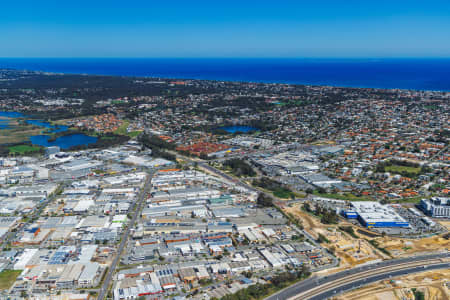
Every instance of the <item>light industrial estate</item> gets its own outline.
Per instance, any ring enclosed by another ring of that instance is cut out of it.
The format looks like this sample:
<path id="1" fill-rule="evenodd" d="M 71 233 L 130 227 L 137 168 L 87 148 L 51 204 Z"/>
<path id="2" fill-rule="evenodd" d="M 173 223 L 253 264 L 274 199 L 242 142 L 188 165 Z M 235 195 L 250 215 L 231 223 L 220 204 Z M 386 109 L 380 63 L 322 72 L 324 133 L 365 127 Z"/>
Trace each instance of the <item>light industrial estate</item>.
<path id="1" fill-rule="evenodd" d="M 423 272 L 447 272 L 450 246 L 449 149 L 449 92 L 345 88 L 280 84 L 72 75 L 6 70 L 0 70 L 0 255 L 0 299 L 64 300 L 111 299 L 225 299 L 327 299 L 371 283 L 382 281 L 395 289 L 393 278 L 418 276 Z M 448 292 L 448 284 L 438 281 L 443 294 Z M 424 288 L 416 284 L 407 287 L 417 292 Z M 412 290 L 403 290 L 406 298 Z"/>

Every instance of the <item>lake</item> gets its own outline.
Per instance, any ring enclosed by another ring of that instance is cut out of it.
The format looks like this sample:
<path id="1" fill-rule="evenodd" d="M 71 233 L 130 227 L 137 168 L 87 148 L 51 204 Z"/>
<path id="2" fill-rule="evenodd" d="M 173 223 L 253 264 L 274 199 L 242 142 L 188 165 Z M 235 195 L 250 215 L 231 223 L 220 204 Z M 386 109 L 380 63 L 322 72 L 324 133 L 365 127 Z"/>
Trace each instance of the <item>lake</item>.
<path id="1" fill-rule="evenodd" d="M 9 128 L 9 123 L 10 125 L 9 119 L 12 118 L 20 118 L 25 116 L 22 113 L 18 112 L 14 112 L 0 111 L 0 129 L 5 129 Z"/>
<path id="2" fill-rule="evenodd" d="M 46 132 L 51 133 L 55 133 L 67 131 L 69 127 L 64 125 L 57 125 L 59 126 L 52 125 L 48 122 L 46 122 L 41 120 L 37 120 L 31 119 L 33 120 L 27 120 L 26 122 L 29 124 L 38 126 L 43 127 L 49 129 L 53 129 Z"/>
<path id="3" fill-rule="evenodd" d="M 0 117 L 15 118 L 19 118 L 24 117 L 26 116 L 19 112 L 0 111 Z"/>
<path id="4" fill-rule="evenodd" d="M 68 149 L 74 146 L 85 145 L 91 144 L 97 142 L 97 137 L 93 137 L 83 134 L 70 134 L 72 135 L 63 136 L 56 138 L 56 140 L 49 142 L 50 136 L 46 135 L 42 135 L 30 136 L 30 140 L 33 144 L 45 147 L 58 146 L 62 149 Z"/>
<path id="5" fill-rule="evenodd" d="M 254 127 L 248 126 L 239 125 L 235 125 L 233 126 L 227 126 L 219 127 L 218 129 L 224 130 L 228 132 L 229 133 L 235 133 L 239 132 L 246 133 L 252 131 L 256 131 L 259 129 Z"/>
<path id="6" fill-rule="evenodd" d="M 45 147 L 54 146 L 58 146 L 62 149 L 68 149 L 74 146 L 86 145 L 94 143 L 97 141 L 97 137 L 94 137 L 83 134 L 72 134 L 56 138 L 54 141 L 49 142 L 50 136 L 43 134 L 31 136 L 29 138 L 32 144 Z M 50 123 L 42 120 L 34 119 L 27 119 L 26 122 L 28 124 L 38 126 L 46 129 L 44 133 L 58 133 L 67 131 L 69 127 L 64 125 L 53 125 Z M 14 118 L 28 118 L 27 116 L 19 112 L 12 112 L 0 111 L 0 129 L 9 129 L 9 119 Z"/>

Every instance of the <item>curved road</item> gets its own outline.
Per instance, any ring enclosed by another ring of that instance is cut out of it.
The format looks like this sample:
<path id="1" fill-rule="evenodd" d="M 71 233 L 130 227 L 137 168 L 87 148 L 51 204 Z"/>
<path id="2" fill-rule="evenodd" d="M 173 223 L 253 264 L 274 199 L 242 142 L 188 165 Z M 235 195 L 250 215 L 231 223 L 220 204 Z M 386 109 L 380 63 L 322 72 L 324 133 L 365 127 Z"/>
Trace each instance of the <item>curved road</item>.
<path id="1" fill-rule="evenodd" d="M 388 278 L 402 276 L 414 273 L 424 272 L 424 271 L 440 269 L 446 269 L 450 268 L 450 263 L 440 263 L 431 265 L 426 268 L 422 266 L 418 266 L 405 269 L 392 271 L 362 279 L 346 284 L 332 290 L 325 291 L 315 296 L 306 299 L 312 300 L 316 300 L 327 299 L 343 292 L 347 291 L 378 281 L 388 279 Z"/>
<path id="2" fill-rule="evenodd" d="M 363 266 L 340 272 L 328 276 L 316 277 L 312 277 L 284 289 L 279 292 L 268 297 L 266 300 L 296 299 L 296 298 L 317 300 L 322 299 L 326 299 L 341 292 L 349 290 L 359 286 L 396 276 L 439 268 L 450 268 L 450 262 L 439 261 L 450 258 L 450 252 L 443 252 L 427 255 L 410 257 L 385 261 L 379 263 Z"/>

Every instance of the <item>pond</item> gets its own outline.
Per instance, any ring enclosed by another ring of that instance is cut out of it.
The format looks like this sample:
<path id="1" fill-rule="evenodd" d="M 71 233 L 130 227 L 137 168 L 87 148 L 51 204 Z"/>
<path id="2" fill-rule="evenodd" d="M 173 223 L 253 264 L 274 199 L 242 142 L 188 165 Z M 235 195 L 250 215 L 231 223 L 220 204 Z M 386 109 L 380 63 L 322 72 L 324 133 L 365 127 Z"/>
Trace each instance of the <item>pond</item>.
<path id="1" fill-rule="evenodd" d="M 234 133 L 239 132 L 246 133 L 252 131 L 258 131 L 258 128 L 249 126 L 241 125 L 235 125 L 231 126 L 227 126 L 219 127 L 218 129 L 224 130 L 230 133 Z"/>
<path id="2" fill-rule="evenodd" d="M 57 138 L 53 141 L 48 141 L 52 136 L 43 134 L 31 136 L 29 138 L 32 144 L 41 146 L 45 147 L 54 146 L 58 146 L 62 149 L 68 149 L 74 146 L 85 145 L 91 144 L 97 142 L 97 137 L 94 137 L 83 134 L 71 134 L 63 136 Z M 64 125 L 53 125 L 48 122 L 42 120 L 34 119 L 30 119 L 25 115 L 19 112 L 12 112 L 0 111 L 0 129 L 9 129 L 9 119 L 14 118 L 26 118 L 26 123 L 44 128 L 43 133 L 58 133 L 67 131 L 69 127 Z"/>

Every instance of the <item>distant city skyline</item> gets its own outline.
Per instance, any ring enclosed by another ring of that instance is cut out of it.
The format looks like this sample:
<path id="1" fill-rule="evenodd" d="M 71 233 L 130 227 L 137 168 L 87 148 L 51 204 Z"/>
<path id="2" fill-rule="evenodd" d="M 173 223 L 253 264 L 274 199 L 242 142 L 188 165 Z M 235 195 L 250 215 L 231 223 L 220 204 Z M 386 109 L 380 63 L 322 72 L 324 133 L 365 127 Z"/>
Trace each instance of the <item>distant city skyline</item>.
<path id="1" fill-rule="evenodd" d="M 168 3 L 160 1 L 82 1 L 71 2 L 26 0 L 3 3 L 0 12 L 0 57 L 244 57 L 263 57 L 362 58 L 395 57 L 450 57 L 450 3 L 446 1 L 330 1 L 237 1 L 233 0 L 218 3 L 214 1 L 172 1 Z"/>

